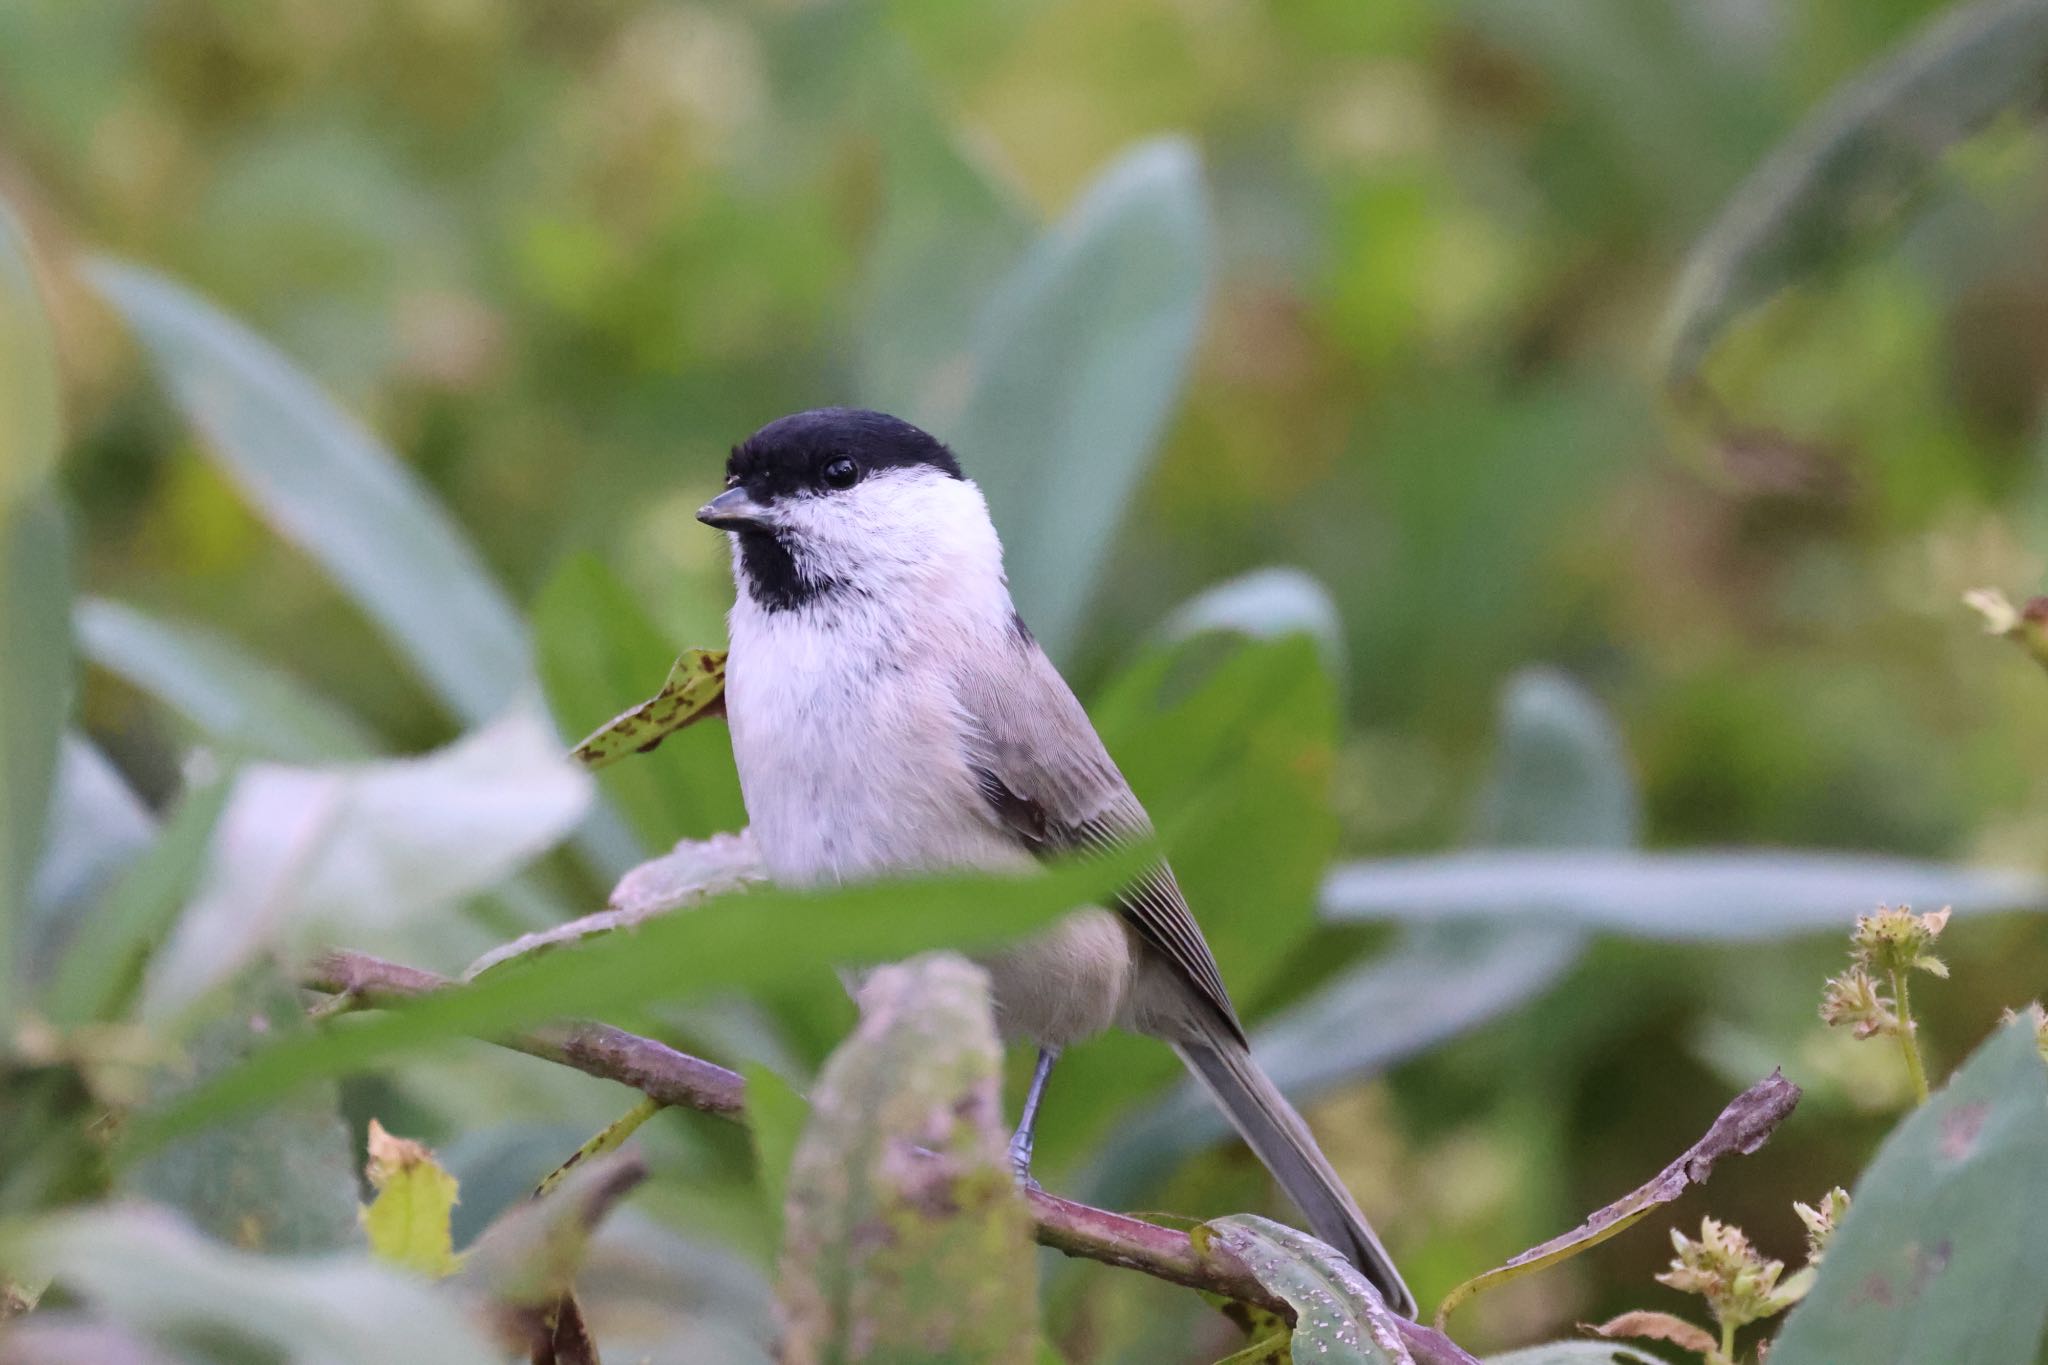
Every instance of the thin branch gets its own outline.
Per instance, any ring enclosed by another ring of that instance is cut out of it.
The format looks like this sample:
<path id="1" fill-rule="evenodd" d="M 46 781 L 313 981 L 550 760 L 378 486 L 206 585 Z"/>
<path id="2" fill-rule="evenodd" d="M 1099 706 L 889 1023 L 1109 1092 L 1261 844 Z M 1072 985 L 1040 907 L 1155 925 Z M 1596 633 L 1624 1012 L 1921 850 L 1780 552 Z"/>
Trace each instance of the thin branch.
<path id="1" fill-rule="evenodd" d="M 579 1021 L 494 1039 L 499 1045 L 627 1085 L 663 1103 L 737 1119 L 742 1115 L 744 1082 L 739 1074 L 651 1039 L 599 1023 Z M 347 999 L 356 1007 L 377 1007 L 421 996 L 454 984 L 437 974 L 347 950 L 322 953 L 301 972 L 300 985 Z"/>
<path id="2" fill-rule="evenodd" d="M 1214 1242 L 1200 1247 L 1185 1233 L 1135 1218 L 1067 1200 L 1034 1188 L 1026 1194 L 1040 1244 L 1068 1255 L 1133 1270 L 1167 1282 L 1215 1294 L 1291 1316 L 1287 1303 L 1262 1285 L 1247 1264 Z M 661 1102 L 744 1120 L 744 1079 L 737 1074 L 649 1039 L 602 1024 L 576 1021 L 497 1040 L 501 1045 L 629 1086 Z M 351 1008 L 395 1004 L 453 984 L 439 975 L 355 952 L 337 951 L 321 955 L 300 976 L 302 986 L 343 998 Z M 1402 1320 L 1403 1341 L 1417 1365 L 1477 1365 L 1477 1361 L 1436 1330 Z"/>

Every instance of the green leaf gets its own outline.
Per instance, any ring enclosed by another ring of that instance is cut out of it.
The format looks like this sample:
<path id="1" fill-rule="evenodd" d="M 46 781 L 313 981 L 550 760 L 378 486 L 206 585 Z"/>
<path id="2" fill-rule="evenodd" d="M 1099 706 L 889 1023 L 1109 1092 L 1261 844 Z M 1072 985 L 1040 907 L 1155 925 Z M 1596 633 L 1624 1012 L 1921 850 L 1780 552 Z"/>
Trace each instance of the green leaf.
<path id="1" fill-rule="evenodd" d="M 123 1174 L 122 1190 L 173 1206 L 213 1237 L 248 1250 L 315 1251 L 358 1246 L 356 1165 L 345 1125 L 338 1114 L 338 1088 L 330 1083 L 302 1090 L 282 1104 L 164 1147 Z M 229 1009 L 201 1029 L 185 1050 L 193 1075 L 160 1077 L 156 1096 L 130 1119 L 144 1124 L 163 1107 L 177 1107 L 183 1095 L 234 1069 L 245 1057 L 279 1039 L 302 1038 L 309 1033 L 295 992 L 265 971 L 243 983 Z"/>
<path id="2" fill-rule="evenodd" d="M 157 837 L 157 821 L 103 754 L 92 744 L 72 731 L 63 737 L 49 831 L 31 894 L 32 913 L 17 949 L 28 982 L 44 981 L 76 928 L 113 883 Z"/>
<path id="3" fill-rule="evenodd" d="M 345 933 L 354 940 L 400 939 L 418 932 L 411 923 L 496 885 L 565 836 L 588 807 L 590 780 L 563 757 L 548 726 L 522 707 L 432 755 L 317 768 L 254 763 L 242 771 L 221 824 L 220 851 L 204 887 L 151 967 L 142 1008 L 152 1020 L 173 1017 L 266 947 L 304 947 L 318 932 Z"/>
<path id="4" fill-rule="evenodd" d="M 38 866 L 57 773 L 59 740 L 71 695 L 71 654 L 68 628 L 69 552 L 63 515 L 49 484 L 61 443 L 61 399 L 54 346 L 25 233 L 4 201 L 0 199 L 0 1030 L 8 1027 L 22 967 L 17 943 L 29 912 L 32 878 Z"/>
<path id="5" fill-rule="evenodd" d="M 273 347 L 191 291 L 139 266 L 101 258 L 88 269 L 88 277 L 134 329 L 150 360 L 224 472 L 272 527 L 318 562 L 374 621 L 441 699 L 468 722 L 479 723 L 498 713 L 532 674 L 526 636 L 518 614 L 479 556 L 421 480 Z"/>
<path id="6" fill-rule="evenodd" d="M 579 555 L 566 562 L 542 591 L 534 610 L 541 677 L 551 710 L 564 734 L 577 735 L 604 726 L 580 745 L 576 756 L 586 767 L 606 769 L 599 783 L 647 848 L 664 849 L 686 836 L 704 836 L 743 825 L 746 818 L 727 736 L 719 725 L 680 730 L 716 700 L 722 687 L 722 655 L 694 650 L 680 658 L 631 592 L 595 556 Z M 636 749 L 661 743 L 660 751 L 635 757 Z"/>
<path id="7" fill-rule="evenodd" d="M 461 1263 L 453 1250 L 452 1215 L 458 1200 L 458 1183 L 423 1144 L 390 1135 L 374 1117 L 369 1124 L 367 1178 L 376 1192 L 372 1202 L 359 1212 L 372 1254 L 380 1260 L 436 1279 L 455 1273 Z"/>
<path id="8" fill-rule="evenodd" d="M 1295 1310 L 1296 1322 L 1289 1342 L 1294 1360 L 1345 1365 L 1414 1365 L 1392 1313 L 1359 1272 L 1330 1247 L 1298 1231 L 1256 1215 L 1242 1214 L 1211 1221 L 1197 1232 L 1238 1256 L 1263 1286 L 1281 1297 Z"/>
<path id="9" fill-rule="evenodd" d="M 742 1062 L 739 1068 L 746 1080 L 747 1122 L 755 1157 L 757 1177 L 769 1218 L 780 1228 L 787 1199 L 788 1178 L 800 1138 L 810 1114 L 809 1101 L 774 1069 L 756 1062 Z"/>
<path id="10" fill-rule="evenodd" d="M 896 959 L 938 945 L 985 947 L 1040 926 L 1074 905 L 1097 900 L 1159 855 L 1157 848 L 1137 847 L 1063 866 L 1034 877 L 957 876 L 806 892 L 776 890 L 726 897 L 685 914 L 654 918 L 629 935 L 607 935 L 493 971 L 468 986 L 431 995 L 370 1018 L 337 1021 L 309 1036 L 286 1039 L 185 1097 L 177 1106 L 130 1127 L 127 1150 L 133 1155 L 241 1109 L 270 1102 L 301 1084 L 353 1071 L 458 1035 L 491 1036 L 554 1018 L 618 1011 L 718 990 L 746 990 L 817 977 L 842 964 Z"/>
<path id="11" fill-rule="evenodd" d="M 24 1239 L 27 1256 L 91 1313 L 143 1335 L 173 1359 L 187 1359 L 194 1343 L 234 1343 L 239 1353 L 231 1358 L 306 1362 L 431 1361 L 438 1365 L 494 1365 L 503 1358 L 469 1325 L 459 1305 L 418 1280 L 372 1262 L 366 1255 L 279 1256 L 231 1250 L 204 1239 L 166 1211 L 138 1206 L 98 1208 L 49 1218 L 31 1227 Z"/>
<path id="12" fill-rule="evenodd" d="M 2033 0 L 1986 0 L 1944 10 L 1905 44 L 1840 88 L 1741 184 L 1695 247 L 1684 269 L 1665 329 L 1666 382 L 1681 390 L 1695 381 L 1717 339 L 1735 318 L 1838 256 L 1855 237 L 1893 219 L 1912 194 L 1933 176 L 1944 151 L 2009 112 L 2038 118 L 2042 108 L 2042 67 L 2048 60 L 2048 9 Z"/>
<path id="13" fill-rule="evenodd" d="M 10 519 L 14 510 L 42 494 L 54 470 L 62 441 L 59 375 L 55 349 L 26 232 L 4 200 L 0 200 L 0 519 Z"/>
<path id="14" fill-rule="evenodd" d="M 903 102 L 884 141 L 883 210 L 859 289 L 856 389 L 865 405 L 884 411 L 928 416 L 959 400 L 956 390 L 966 381 L 975 311 L 988 295 L 988 281 L 1000 278 L 1030 242 L 1035 226 L 1028 211 L 931 105 L 922 79 L 911 79 L 899 87 Z"/>
<path id="15" fill-rule="evenodd" d="M 1935 1097 L 1899 1124 L 1855 1186 L 1848 1214 L 1829 1242 L 1815 1287 L 1789 1317 L 1771 1353 L 1771 1365 L 1892 1365 L 1936 1361 L 1949 1365 L 1997 1365 L 2034 1359 L 2048 1316 L 2048 1079 L 2031 1019 L 2021 1018 L 1991 1037 Z"/>
<path id="16" fill-rule="evenodd" d="M 1242 635 L 1253 639 L 1270 640 L 1297 634 L 1305 635 L 1316 642 L 1323 666 L 1333 679 L 1343 680 L 1347 666 L 1343 621 L 1336 604 L 1324 584 L 1308 573 L 1288 567 L 1270 567 L 1254 570 L 1205 590 L 1175 610 L 1160 627 L 1165 638 L 1177 640 L 1211 632 Z"/>
<path id="17" fill-rule="evenodd" d="M 1526 1003 L 1561 977 L 1583 953 L 1584 935 L 1569 926 L 1488 921 L 1417 925 L 1385 953 L 1347 969 L 1253 1029 L 1254 1051 L 1276 1083 L 1299 1103 L 1378 1071 Z M 1633 839 L 1639 821 L 1633 786 L 1614 727 L 1595 702 L 1560 675 L 1534 669 L 1513 679 L 1503 699 L 1500 749 L 1476 819 L 1478 838 L 1498 841 L 1617 843 Z M 1140 1201 L 1170 1162 L 1228 1137 L 1231 1130 L 1203 1091 L 1185 1081 L 1171 1096 L 1134 1117 L 1098 1157 L 1088 1185 L 1093 1197 L 1114 1207 Z"/>
<path id="18" fill-rule="evenodd" d="M 42 493 L 0 510 L 0 1028 L 6 1027 L 20 975 L 34 877 L 42 851 L 72 687 L 68 610 L 69 581 L 68 540 L 63 518 L 52 498 Z"/>
<path id="19" fill-rule="evenodd" d="M 1008 1166 L 1000 1093 L 1000 1058 L 984 971 L 954 956 L 934 955 L 874 970 L 861 988 L 861 1024 L 825 1065 L 792 1166 L 779 1280 L 788 1359 L 911 1362 L 989 1361 L 1032 1365 L 1037 1343 L 1037 1263 L 1031 1221 Z"/>
<path id="20" fill-rule="evenodd" d="M 78 604 L 73 618 L 81 652 L 87 660 L 174 708 L 215 743 L 255 756 L 301 762 L 367 757 L 383 747 L 354 717 L 280 670 L 248 654 L 225 637 L 200 627 L 156 618 L 123 603 L 89 597 Z"/>
<path id="21" fill-rule="evenodd" d="M 149 959 L 197 888 L 234 781 L 229 775 L 185 795 L 150 848 L 128 868 L 105 898 L 81 916 L 43 994 L 43 1010 L 55 1023 L 72 1025 L 119 1019 L 133 1001 Z"/>
<path id="22" fill-rule="evenodd" d="M 1126 506 L 1158 446 L 1188 368 L 1203 315 L 1212 248 L 1198 156 L 1188 143 L 1170 139 L 1141 144 L 1106 169 L 998 288 L 977 326 L 966 400 L 956 420 L 928 422 L 949 437 L 986 495 L 1005 544 L 1011 587 L 1024 614 L 1055 658 L 1071 647 Z"/>
<path id="23" fill-rule="evenodd" d="M 1512 916 L 1553 921 L 1648 938 L 1683 941 L 1760 940 L 1804 933 L 1837 933 L 1852 914 L 1882 902 L 1954 907 L 1958 914 L 2048 907 L 2048 885 L 2028 874 L 1968 868 L 1885 856 L 1757 849 L 1668 854 L 1586 850 L 1491 850 L 1346 864 L 1333 868 L 1323 890 L 1324 915 L 1335 921 L 1439 922 Z"/>

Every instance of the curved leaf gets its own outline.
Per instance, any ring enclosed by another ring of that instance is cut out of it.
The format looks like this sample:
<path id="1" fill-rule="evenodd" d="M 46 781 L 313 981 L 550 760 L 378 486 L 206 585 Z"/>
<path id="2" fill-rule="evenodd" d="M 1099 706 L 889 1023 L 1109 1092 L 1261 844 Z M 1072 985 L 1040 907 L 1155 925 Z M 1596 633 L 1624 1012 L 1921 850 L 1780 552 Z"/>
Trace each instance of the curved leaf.
<path id="1" fill-rule="evenodd" d="M 1334 1365 L 1414 1365 L 1391 1310 L 1350 1263 L 1328 1246 L 1307 1235 L 1257 1215 L 1234 1215 L 1207 1223 L 1196 1235 L 1210 1239 L 1240 1258 L 1264 1287 L 1286 1300 L 1297 1316 L 1290 1341 L 1294 1361 L 1326 1361 Z"/>
<path id="2" fill-rule="evenodd" d="M 196 1341 L 236 1342 L 261 1359 L 328 1362 L 430 1360 L 439 1365 L 494 1365 L 502 1358 L 467 1322 L 459 1306 L 430 1286 L 359 1256 L 283 1257 L 230 1250 L 201 1237 L 163 1210 L 132 1206 L 103 1208 L 51 1218 L 29 1230 L 26 1249 L 33 1261 L 93 1312 L 164 1346 L 186 1348 Z"/>
<path id="3" fill-rule="evenodd" d="M 63 736 L 47 841 L 31 892 L 32 911 L 17 949 L 28 981 L 42 980 L 76 931 L 77 921 L 156 838 L 156 820 L 99 748 L 73 731 Z"/>
<path id="4" fill-rule="evenodd" d="M 215 742 L 261 757 L 301 762 L 370 756 L 381 747 L 364 727 L 342 709 L 220 635 L 200 627 L 153 617 L 125 603 L 88 597 L 77 604 L 73 619 L 81 653 L 90 661 L 176 709 Z"/>
<path id="5" fill-rule="evenodd" d="M 1171 640 L 1214 631 L 1231 632 L 1257 639 L 1270 639 L 1292 634 L 1305 634 L 1315 641 L 1330 676 L 1342 680 L 1347 666 L 1343 622 L 1334 600 L 1319 579 L 1301 570 L 1279 565 L 1254 570 L 1205 590 L 1175 610 L 1162 625 L 1162 633 Z"/>
<path id="6" fill-rule="evenodd" d="M 1608 1343 L 1579 1341 L 1555 1343 L 1522 1349 L 1486 1358 L 1484 1365 L 1667 1365 L 1662 1359 L 1633 1348 Z"/>
<path id="7" fill-rule="evenodd" d="M 185 416 L 200 431 L 213 458 L 270 525 L 320 564 L 374 621 L 441 699 L 466 721 L 478 724 L 497 714 L 531 675 L 527 638 L 518 613 L 473 548 L 419 478 L 273 347 L 193 292 L 139 266 L 102 258 L 89 266 L 88 277 L 130 324 Z"/>
<path id="8" fill-rule="evenodd" d="M 1840 854 L 1759 849 L 1667 854 L 1565 850 L 1485 850 L 1349 864 L 1333 869 L 1323 888 L 1323 912 L 1330 920 L 1427 922 L 1505 916 L 1542 919 L 1651 938 L 1682 940 L 1747 940 L 1838 930 L 1855 914 L 1881 902 L 1954 906 L 1958 913 L 2048 907 L 2048 884 L 2028 874 L 1972 869 L 1871 854 Z"/>
<path id="9" fill-rule="evenodd" d="M 1813 1288 L 1790 1316 L 1771 1353 L 1771 1365 L 1901 1365 L 1932 1360 L 1951 1365 L 1993 1365 L 2034 1359 L 2048 1318 L 2048 1073 L 2040 1054 L 2033 1020 L 2022 1017 L 1988 1041 L 1935 1097 L 1900 1123 L 1857 1183 L 1847 1215 L 1830 1239 Z"/>
<path id="10" fill-rule="evenodd" d="M 70 644 L 66 615 L 69 586 L 68 546 L 63 517 L 48 484 L 60 448 L 60 399 L 55 352 L 26 237 L 4 202 L 0 202 L 0 1028 L 6 1025 L 17 974 L 16 935 L 27 914 L 57 771 L 59 739 L 70 698 Z"/>
<path id="11" fill-rule="evenodd" d="M 2048 8 L 2036 0 L 1987 0 L 1943 11 L 1906 44 L 1839 90 L 1740 186 L 1694 249 L 1681 277 L 1666 329 L 1666 379 L 1677 388 L 1695 379 L 1720 333 L 1739 315 L 1838 254 L 1852 237 L 1893 216 L 1951 146 L 2011 110 L 2039 116 L 2048 88 Z"/>
<path id="12" fill-rule="evenodd" d="M 1109 166 L 998 288 L 978 325 L 967 397 L 957 419 L 933 423 L 948 434 L 986 495 L 1005 544 L 1011 585 L 1024 614 L 1055 657 L 1072 644 L 1123 512 L 1158 444 L 1190 361 L 1204 310 L 1212 247 L 1198 156 L 1187 142 L 1169 139 L 1140 145 Z"/>
<path id="13" fill-rule="evenodd" d="M 1008 1167 L 1000 1091 L 1001 1047 L 995 1033 L 985 972 L 955 956 L 933 955 L 873 971 L 860 989 L 861 1023 L 823 1068 L 789 1176 L 779 1295 L 785 1311 L 784 1358 L 789 1361 L 996 1362 L 1031 1365 L 1037 1357 L 1037 1260 L 1029 1214 Z"/>

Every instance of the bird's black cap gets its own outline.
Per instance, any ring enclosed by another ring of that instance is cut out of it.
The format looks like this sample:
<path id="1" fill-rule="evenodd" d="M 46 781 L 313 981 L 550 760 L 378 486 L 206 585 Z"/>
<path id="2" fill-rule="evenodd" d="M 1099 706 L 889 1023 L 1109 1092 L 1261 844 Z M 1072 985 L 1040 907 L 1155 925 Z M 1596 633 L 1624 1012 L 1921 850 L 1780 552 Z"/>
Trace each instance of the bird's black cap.
<path id="1" fill-rule="evenodd" d="M 926 466 L 958 480 L 964 476 L 956 459 L 945 445 L 915 425 L 884 413 L 861 409 L 832 407 L 800 412 L 766 424 L 733 449 L 726 470 L 731 479 L 760 501 L 816 487 L 818 473 L 827 462 L 843 457 L 853 460 L 865 475 L 889 468 Z"/>

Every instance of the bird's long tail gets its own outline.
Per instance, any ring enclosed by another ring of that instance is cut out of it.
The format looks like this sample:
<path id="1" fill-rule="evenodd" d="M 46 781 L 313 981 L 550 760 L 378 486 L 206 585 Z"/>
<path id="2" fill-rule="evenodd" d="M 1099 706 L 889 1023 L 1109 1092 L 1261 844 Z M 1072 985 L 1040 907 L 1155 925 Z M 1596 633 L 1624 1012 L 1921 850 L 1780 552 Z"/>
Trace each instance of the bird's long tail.
<path id="1" fill-rule="evenodd" d="M 1303 1119 L 1236 1038 L 1175 1042 L 1174 1047 L 1182 1059 L 1213 1096 L 1242 1137 L 1305 1216 L 1314 1234 L 1343 1253 L 1367 1278 L 1396 1312 L 1414 1318 L 1418 1307 L 1393 1262 L 1345 1186 L 1322 1153 Z"/>

